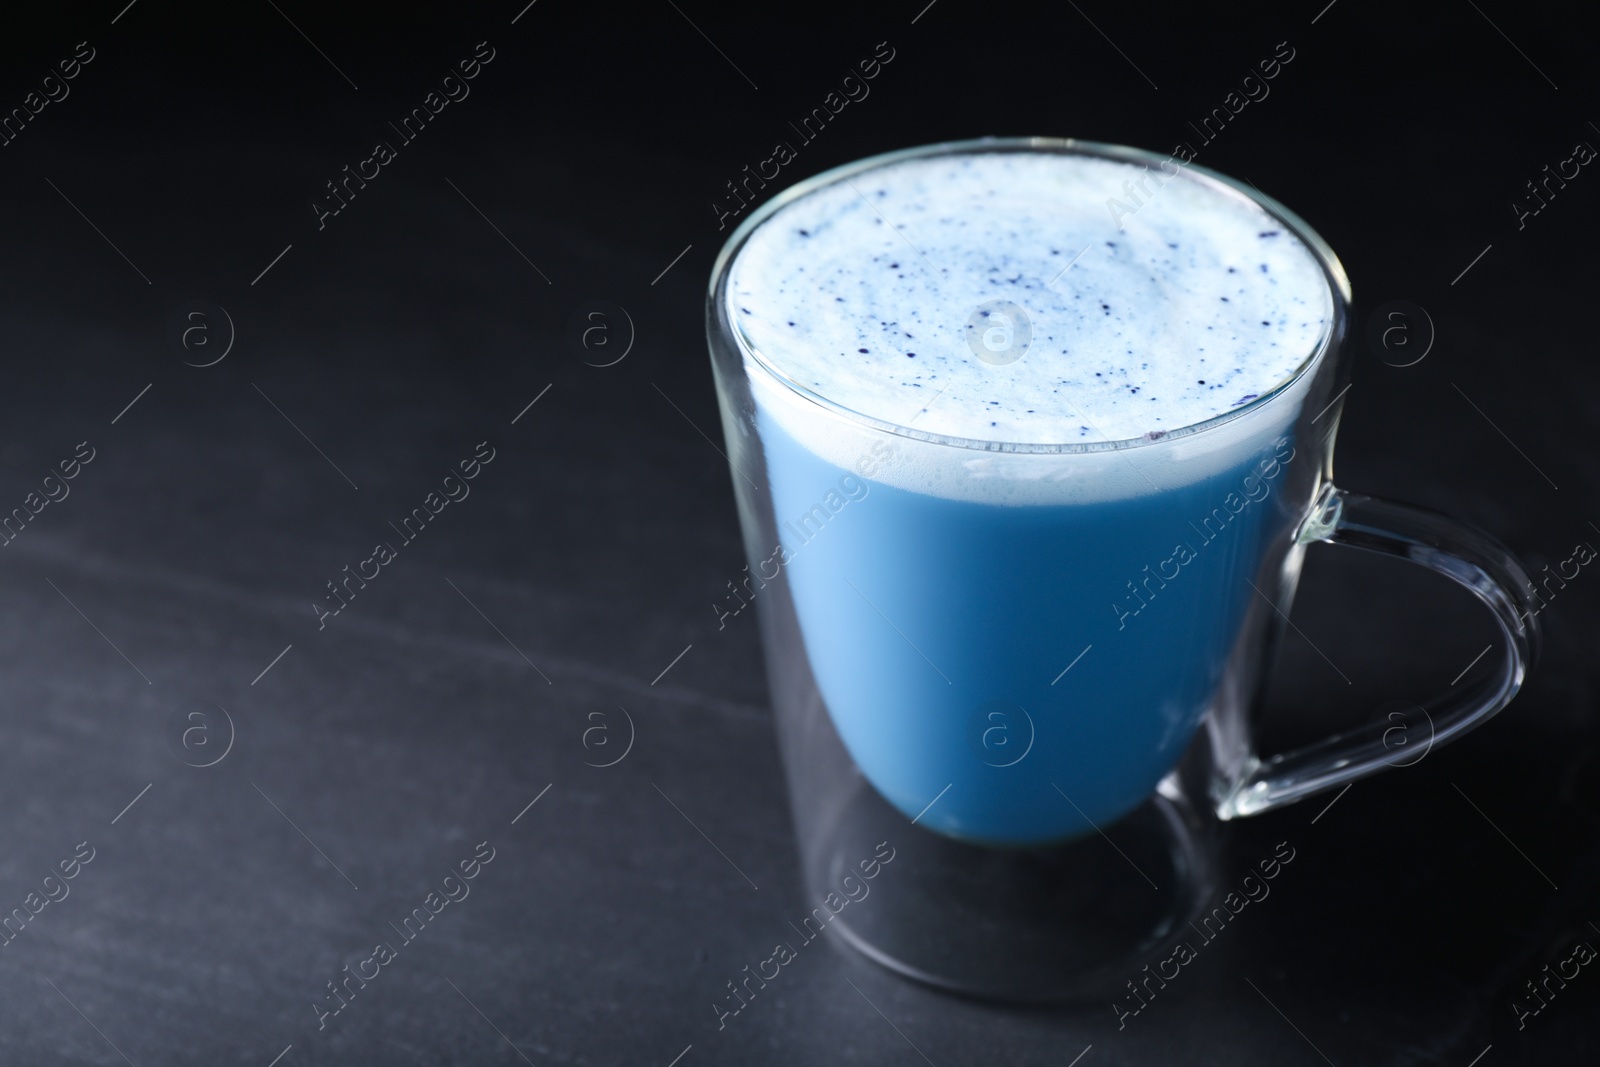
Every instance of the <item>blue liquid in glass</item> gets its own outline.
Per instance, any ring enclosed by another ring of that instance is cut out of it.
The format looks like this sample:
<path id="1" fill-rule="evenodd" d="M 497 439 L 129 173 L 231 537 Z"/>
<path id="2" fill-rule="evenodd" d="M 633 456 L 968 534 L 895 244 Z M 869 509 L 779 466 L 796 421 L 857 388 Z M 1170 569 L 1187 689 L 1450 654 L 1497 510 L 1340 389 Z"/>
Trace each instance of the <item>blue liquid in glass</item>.
<path id="1" fill-rule="evenodd" d="M 1136 808 L 1183 755 L 1222 681 L 1269 545 L 1280 544 L 1298 517 L 1281 490 L 1293 443 L 1277 435 L 1292 424 L 1302 397 L 1286 386 L 1324 338 L 1333 308 L 1327 276 L 1305 244 L 1248 197 L 1190 173 L 1068 153 L 984 151 L 893 161 L 805 192 L 754 228 L 729 269 L 726 310 L 743 340 L 789 585 L 809 665 L 839 736 L 868 781 L 909 819 L 953 837 L 997 845 L 1037 845 L 1091 833 Z M 970 449 L 880 433 L 908 451 L 880 469 L 853 454 L 867 432 L 813 397 L 870 421 L 995 446 Z M 1005 448 L 1095 443 L 1128 442 L 1126 453 L 1004 455 Z M 1238 417 L 1184 441 L 1180 433 L 1232 412 Z"/>
<path id="2" fill-rule="evenodd" d="M 1136 808 L 1179 759 L 1203 717 L 1239 632 L 1265 547 L 1294 521 L 1276 491 L 1294 454 L 1287 437 L 1268 442 L 1232 467 L 1183 487 L 1090 504 L 1001 505 L 931 496 L 858 476 L 814 454 L 763 410 L 759 422 L 787 574 L 809 663 L 836 730 L 865 777 L 896 808 L 928 828 L 959 838 L 993 845 L 1038 845 L 1090 833 Z"/>

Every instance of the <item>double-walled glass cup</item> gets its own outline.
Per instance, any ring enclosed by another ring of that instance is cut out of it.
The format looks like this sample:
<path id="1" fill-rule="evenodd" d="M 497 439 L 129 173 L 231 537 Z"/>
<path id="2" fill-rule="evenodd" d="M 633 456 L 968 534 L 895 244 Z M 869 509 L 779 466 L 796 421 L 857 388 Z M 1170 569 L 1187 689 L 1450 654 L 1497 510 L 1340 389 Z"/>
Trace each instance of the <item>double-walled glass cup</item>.
<path id="1" fill-rule="evenodd" d="M 1216 826 L 1339 786 L 1397 762 L 1392 721 L 1340 734 L 1292 752 L 1263 757 L 1254 746 L 1268 671 L 1290 609 L 1306 546 L 1319 540 L 1406 558 L 1469 589 L 1499 626 L 1500 650 L 1427 708 L 1433 745 L 1449 740 L 1503 709 L 1520 687 L 1537 638 L 1526 577 L 1509 553 L 1486 536 L 1433 512 L 1347 492 L 1332 484 L 1331 452 L 1346 385 L 1349 282 L 1330 248 L 1295 214 L 1249 187 L 1190 164 L 1177 177 L 1253 203 L 1297 237 L 1322 266 L 1329 314 L 1321 340 L 1284 382 L 1225 414 L 1169 433 L 1126 439 L 1032 445 L 947 437 L 853 411 L 783 375 L 743 333 L 729 303 L 730 270 L 751 235 L 788 203 L 899 161 L 974 153 L 1077 154 L 1175 173 L 1173 160 L 1136 149 L 1038 137 L 943 144 L 875 157 L 815 176 L 772 199 L 733 233 L 715 265 L 707 307 L 710 348 L 749 565 L 739 596 L 758 605 L 773 704 L 812 913 L 796 931 L 808 939 L 828 930 L 887 967 L 947 988 L 988 997 L 1042 1001 L 1104 988 L 1130 960 L 1153 951 L 1211 900 Z M 1060 501 L 999 506 L 919 495 L 896 472 L 933 468 L 1065 488 Z M 997 366 L 1026 325 L 1023 310 L 996 306 L 984 343 Z M 1111 610 L 1063 611 L 1058 605 L 1103 601 Z"/>

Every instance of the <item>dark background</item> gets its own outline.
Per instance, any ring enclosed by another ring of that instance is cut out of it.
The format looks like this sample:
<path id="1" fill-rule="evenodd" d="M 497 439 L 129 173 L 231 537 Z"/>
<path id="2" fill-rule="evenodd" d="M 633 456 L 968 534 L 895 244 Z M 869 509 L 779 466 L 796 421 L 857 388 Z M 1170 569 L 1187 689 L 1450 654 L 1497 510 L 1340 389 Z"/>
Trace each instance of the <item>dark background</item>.
<path id="1" fill-rule="evenodd" d="M 1298 853 L 1273 890 L 1121 1033 L 1107 1004 L 1029 1011 L 961 1001 L 909 984 L 840 951 L 806 955 L 721 1033 L 709 1005 L 805 911 L 752 617 L 717 631 L 711 605 L 743 564 L 718 423 L 703 337 L 704 282 L 722 239 L 711 203 L 884 40 L 896 57 L 767 190 L 865 154 L 988 133 L 1075 136 L 1167 151 L 1284 40 L 1296 58 L 1197 158 L 1288 203 L 1335 246 L 1355 283 L 1357 334 L 1339 456 L 1340 484 L 1440 507 L 1493 531 L 1535 571 L 1598 539 L 1594 302 L 1600 181 L 1589 166 L 1520 231 L 1510 204 L 1543 169 L 1600 140 L 1600 92 L 1581 10 L 1495 2 L 1238 6 L 907 4 L 716 8 L 704 3 L 439 5 L 437 11 L 255 0 L 232 6 L 113 0 L 6 17 L 0 107 L 7 113 L 83 40 L 96 56 L 0 153 L 0 513 L 10 513 L 83 440 L 96 457 L 0 554 L 0 914 L 11 912 L 84 840 L 96 858 L 0 952 L 0 1063 L 304 1063 L 979 1064 L 1095 1064 L 1541 1064 L 1594 1058 L 1600 975 L 1587 968 L 1519 1030 L 1511 1002 L 1580 940 L 1600 945 L 1595 653 L 1600 580 L 1585 569 L 1544 610 L 1545 654 L 1509 712 L 1459 744 L 1350 790 L 1228 828 L 1237 871 L 1289 840 Z M 1279 669 L 1271 747 L 1445 688 L 1486 641 L 1470 600 L 1402 564 L 1313 550 L 1294 621 L 1352 683 L 1296 638 Z M 310 204 L 482 40 L 496 58 L 320 232 Z M 494 862 L 324 1030 L 309 1006 L 486 839 Z M 484 439 L 495 461 L 322 631 L 311 605 Z M 1437 333 L 1427 359 L 1370 350 L 1360 334 L 1377 307 L 1399 298 L 1424 308 Z M 624 307 L 636 337 L 626 359 L 572 343 L 572 316 L 592 298 Z M 190 300 L 225 309 L 237 336 L 225 360 L 226 323 L 212 310 L 188 351 L 170 337 Z"/>

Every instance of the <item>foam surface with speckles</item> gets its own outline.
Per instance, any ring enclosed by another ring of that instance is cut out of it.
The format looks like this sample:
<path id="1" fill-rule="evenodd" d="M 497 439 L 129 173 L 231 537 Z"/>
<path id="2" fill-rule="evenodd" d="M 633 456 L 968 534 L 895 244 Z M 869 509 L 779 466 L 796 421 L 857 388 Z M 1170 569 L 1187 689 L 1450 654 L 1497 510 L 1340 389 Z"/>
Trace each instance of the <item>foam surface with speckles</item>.
<path id="1" fill-rule="evenodd" d="M 728 313 L 770 368 L 849 410 L 931 434 L 999 442 L 1037 444 L 1126 440 L 1165 433 L 1227 413 L 1282 383 L 1316 350 L 1332 318 L 1332 296 L 1318 261 L 1299 239 L 1248 199 L 1182 172 L 1171 178 L 1126 163 L 1073 154 L 999 151 L 902 160 L 829 184 L 782 207 L 752 233 L 731 268 Z M 978 306 L 997 299 L 1022 307 L 1032 331 L 1024 356 L 1003 366 L 980 360 L 967 340 Z"/>

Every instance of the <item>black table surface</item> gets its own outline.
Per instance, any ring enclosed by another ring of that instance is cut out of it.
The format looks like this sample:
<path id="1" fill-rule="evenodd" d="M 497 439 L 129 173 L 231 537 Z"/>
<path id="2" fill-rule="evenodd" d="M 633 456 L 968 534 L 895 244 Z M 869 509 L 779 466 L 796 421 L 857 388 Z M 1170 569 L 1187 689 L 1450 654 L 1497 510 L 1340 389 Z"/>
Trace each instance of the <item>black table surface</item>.
<path id="1" fill-rule="evenodd" d="M 753 11 L 677 2 L 589 7 L 520 0 L 423 13 L 278 1 L 219 14 L 203 5 L 111 0 L 9 20 L 3 71 L 0 515 L 21 508 L 0 551 L 0 915 L 0 1063 L 1034 1064 L 1544 1064 L 1594 1061 L 1600 976 L 1582 971 L 1535 1004 L 1525 986 L 1600 937 L 1595 640 L 1600 580 L 1580 568 L 1543 610 L 1544 653 L 1512 708 L 1467 739 L 1349 790 L 1227 827 L 1231 872 L 1289 842 L 1297 857 L 1262 900 L 1124 1028 L 1108 1003 L 1025 1009 L 958 999 L 906 982 L 840 949 L 807 954 L 721 1030 L 711 1003 L 806 910 L 753 618 L 718 628 L 713 605 L 743 562 L 702 331 L 703 294 L 733 181 L 882 46 L 894 56 L 765 191 L 878 150 L 987 134 L 1055 134 L 1159 148 L 1202 143 L 1196 162 L 1245 178 L 1305 216 L 1340 253 L 1355 283 L 1358 328 L 1339 456 L 1340 484 L 1427 504 L 1484 526 L 1541 575 L 1600 534 L 1593 315 L 1600 183 L 1587 166 L 1535 202 L 1526 186 L 1600 138 L 1600 100 L 1579 14 L 1500 4 L 1297 3 L 1244 12 L 1097 4 L 984 6 L 964 0 Z M 1313 549 L 1274 687 L 1271 747 L 1443 690 L 1488 641 L 1470 599 L 1401 563 Z M 493 459 L 411 542 L 392 528 L 475 453 Z M 392 127 L 474 55 L 477 72 L 410 142 Z M 1408 358 L 1366 344 L 1366 323 L 1391 300 L 1410 301 Z M 396 554 L 335 616 L 314 606 L 381 541 Z M 326 184 L 372 155 L 377 140 L 397 154 L 334 215 Z M 339 1012 L 328 991 L 382 941 L 399 948 Z M 1249 105 L 1227 103 L 1259 60 L 1294 53 Z M 575 341 L 574 320 L 604 299 L 609 349 Z M 1221 106 L 1229 121 L 1205 144 L 1191 127 Z M 44 480 L 77 456 L 76 478 Z"/>

